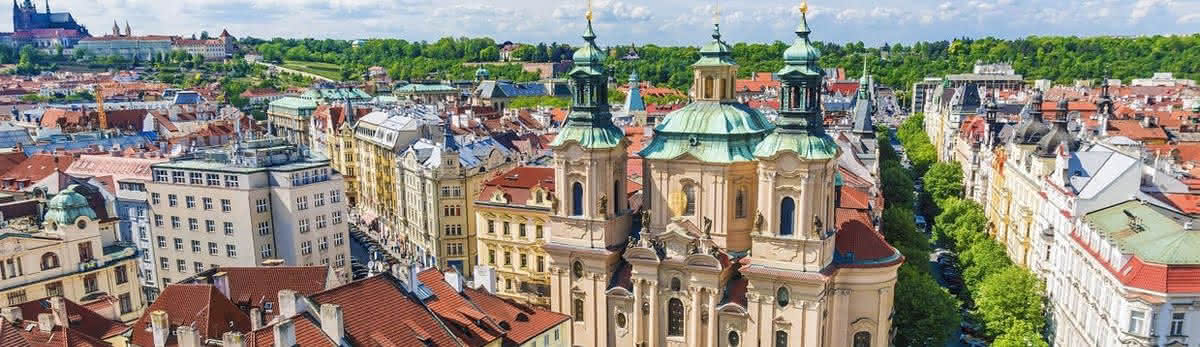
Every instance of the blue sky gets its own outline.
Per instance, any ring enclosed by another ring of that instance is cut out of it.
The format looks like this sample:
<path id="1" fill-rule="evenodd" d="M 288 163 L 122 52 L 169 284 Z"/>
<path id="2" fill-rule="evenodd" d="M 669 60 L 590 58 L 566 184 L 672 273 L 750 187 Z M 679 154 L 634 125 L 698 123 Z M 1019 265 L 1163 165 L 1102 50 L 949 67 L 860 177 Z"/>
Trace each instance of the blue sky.
<path id="1" fill-rule="evenodd" d="M 206 29 L 214 34 L 227 27 L 234 36 L 276 37 L 357 38 L 402 38 L 412 40 L 433 40 L 446 36 L 489 36 L 500 41 L 543 42 L 577 42 L 582 29 L 586 0 L 113 0 L 51 0 L 52 11 L 68 10 L 95 34 L 109 31 L 113 21 L 130 22 L 135 34 L 189 35 Z M 862 41 L 871 44 L 952 39 L 961 36 L 1014 38 L 1032 35 L 1113 35 L 1188 34 L 1200 32 L 1200 0 L 810 0 L 810 22 L 817 40 L 840 42 Z M 596 27 L 602 45 L 644 43 L 696 45 L 708 41 L 715 0 L 594 0 Z M 790 41 L 798 15 L 798 0 L 720 0 L 722 30 L 728 41 L 770 42 L 777 40 Z M 34 0 L 41 10 L 45 0 Z"/>

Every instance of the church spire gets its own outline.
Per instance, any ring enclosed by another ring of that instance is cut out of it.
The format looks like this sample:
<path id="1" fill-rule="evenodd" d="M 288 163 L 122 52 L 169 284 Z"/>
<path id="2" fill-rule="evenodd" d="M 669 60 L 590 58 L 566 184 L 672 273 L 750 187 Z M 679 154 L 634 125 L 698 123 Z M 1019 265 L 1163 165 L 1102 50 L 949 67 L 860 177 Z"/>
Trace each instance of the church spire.
<path id="1" fill-rule="evenodd" d="M 596 44 L 596 35 L 593 28 L 593 11 L 591 1 L 589 0 L 586 15 L 586 29 L 582 37 L 586 43 L 572 55 L 575 66 L 568 74 L 573 94 L 570 111 L 563 129 L 551 145 L 557 147 L 571 141 L 575 141 L 585 148 L 613 148 L 623 140 L 623 132 L 613 123 L 608 100 L 608 72 L 604 62 L 607 54 Z"/>

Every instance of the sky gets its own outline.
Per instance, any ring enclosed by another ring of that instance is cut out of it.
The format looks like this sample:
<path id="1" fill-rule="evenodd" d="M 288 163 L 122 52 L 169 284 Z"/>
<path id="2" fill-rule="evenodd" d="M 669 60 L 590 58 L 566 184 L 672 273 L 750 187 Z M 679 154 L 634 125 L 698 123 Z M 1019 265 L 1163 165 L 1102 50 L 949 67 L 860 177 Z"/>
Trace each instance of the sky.
<path id="1" fill-rule="evenodd" d="M 444 36 L 491 37 L 499 41 L 576 43 L 584 29 L 587 0 L 50 0 L 51 11 L 69 11 L 95 35 L 110 32 L 113 21 L 129 22 L 135 34 L 189 35 L 206 30 L 215 35 L 225 28 L 234 36 L 349 39 L 396 38 L 433 41 Z M 861 41 L 873 47 L 886 43 L 947 40 L 962 37 L 1022 38 L 1032 35 L 1066 35 L 1083 36 L 1114 35 L 1189 34 L 1200 32 L 1200 0 L 811 0 L 809 18 L 815 40 L 843 43 Z M 710 40 L 712 22 L 718 13 L 726 42 L 758 42 L 791 41 L 799 16 L 799 0 L 630 0 L 593 0 L 595 27 L 601 45 L 655 44 L 672 45 L 700 45 Z M 38 9 L 44 11 L 45 0 L 34 0 Z"/>

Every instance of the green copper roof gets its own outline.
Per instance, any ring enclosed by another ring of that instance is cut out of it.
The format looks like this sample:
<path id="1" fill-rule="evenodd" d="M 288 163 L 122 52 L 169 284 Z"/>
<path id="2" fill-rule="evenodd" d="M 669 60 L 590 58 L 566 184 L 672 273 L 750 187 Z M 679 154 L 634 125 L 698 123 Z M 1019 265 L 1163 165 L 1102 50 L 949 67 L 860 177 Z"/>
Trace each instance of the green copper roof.
<path id="1" fill-rule="evenodd" d="M 77 192 L 80 187 L 77 185 L 71 185 L 54 196 L 48 203 L 48 210 L 45 216 L 45 220 L 54 222 L 60 225 L 70 225 L 76 221 L 79 217 L 84 216 L 94 220 L 97 219 L 97 215 L 90 205 L 85 197 Z"/>
<path id="2" fill-rule="evenodd" d="M 701 58 L 692 66 L 708 66 L 731 65 L 736 65 L 731 56 L 732 50 L 730 46 L 721 40 L 721 35 L 719 31 L 719 24 L 714 24 L 714 30 L 712 35 L 713 40 L 700 49 Z"/>
<path id="3" fill-rule="evenodd" d="M 834 139 L 822 131 L 813 131 L 798 133 L 791 133 L 783 131 L 776 131 L 759 143 L 754 152 L 755 156 L 761 158 L 772 158 L 782 153 L 787 152 L 795 153 L 798 157 L 810 160 L 821 160 L 836 159 L 839 149 Z"/>
<path id="4" fill-rule="evenodd" d="M 1183 224 L 1188 218 L 1136 200 L 1132 200 L 1090 213 L 1084 218 L 1093 230 L 1113 241 L 1122 253 L 1135 255 L 1144 262 L 1169 265 L 1200 264 L 1200 233 L 1184 229 Z"/>
<path id="5" fill-rule="evenodd" d="M 453 86 L 438 84 L 410 84 L 396 89 L 394 93 L 400 94 L 413 93 L 441 93 L 456 92 L 459 90 Z"/>
<path id="6" fill-rule="evenodd" d="M 616 147 L 624 139 L 624 132 L 619 128 L 610 122 L 609 124 L 595 127 L 585 126 L 567 126 L 562 128 L 550 145 L 552 147 L 558 147 L 571 142 L 577 142 L 582 147 L 592 149 L 606 149 Z"/>
<path id="7" fill-rule="evenodd" d="M 776 127 L 757 111 L 741 103 L 732 102 L 724 103 L 713 101 L 696 101 L 679 110 L 669 113 L 654 130 L 652 141 L 639 154 L 643 157 L 649 159 L 672 160 L 687 154 L 701 161 L 715 163 L 726 163 L 754 160 L 754 149 L 758 143 Z"/>
<path id="8" fill-rule="evenodd" d="M 602 73 L 603 69 L 603 63 L 605 59 L 605 54 L 595 43 L 596 36 L 593 30 L 590 19 L 587 24 L 587 29 L 583 37 L 586 43 L 583 47 L 579 49 L 574 53 L 573 58 L 577 70 L 583 69 L 592 74 Z M 577 71 L 573 71 L 569 74 L 574 75 Z"/>
<path id="9" fill-rule="evenodd" d="M 316 102 L 312 100 L 295 97 L 283 97 L 270 103 L 270 107 L 279 107 L 298 110 L 305 109 L 315 109 L 317 106 Z"/>
<path id="10" fill-rule="evenodd" d="M 801 22 L 796 30 L 797 37 L 789 48 L 784 53 L 783 57 L 786 65 L 778 74 L 781 76 L 798 72 L 805 75 L 822 75 L 823 71 L 819 66 L 820 51 L 810 41 L 809 35 L 811 31 L 807 23 L 806 14 L 801 16 Z"/>

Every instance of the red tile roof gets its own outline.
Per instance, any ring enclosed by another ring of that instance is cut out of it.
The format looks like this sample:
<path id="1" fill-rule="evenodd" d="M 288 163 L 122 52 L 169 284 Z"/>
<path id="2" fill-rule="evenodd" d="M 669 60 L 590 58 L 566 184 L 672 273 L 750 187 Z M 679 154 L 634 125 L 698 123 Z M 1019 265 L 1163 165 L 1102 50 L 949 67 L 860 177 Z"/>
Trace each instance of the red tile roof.
<path id="1" fill-rule="evenodd" d="M 277 301 L 279 291 L 285 289 L 294 290 L 300 295 L 308 296 L 325 290 L 330 270 L 325 266 L 277 266 L 275 267 L 220 267 L 211 273 L 215 274 L 224 273 L 229 285 L 229 300 L 238 305 L 243 305 L 253 308 L 263 309 L 265 303 Z"/>
<path id="2" fill-rule="evenodd" d="M 36 320 L 24 320 L 18 324 L 14 324 L 0 317 L 0 347 L 111 347 L 111 344 L 73 329 L 56 326 L 48 332 L 42 332 L 37 326 Z"/>
<path id="3" fill-rule="evenodd" d="M 1182 266 L 1153 264 L 1145 263 L 1135 256 L 1128 261 L 1123 269 L 1116 273 L 1125 285 L 1147 290 L 1165 293 L 1193 293 L 1200 292 L 1200 266 Z"/>
<path id="4" fill-rule="evenodd" d="M 336 304 L 342 306 L 344 326 L 348 341 L 354 346 L 420 346 L 427 341 L 432 346 L 442 347 L 459 346 L 459 341 L 435 316 L 413 297 L 405 293 L 399 286 L 395 278 L 385 274 L 357 281 L 316 294 L 311 297 L 318 304 Z M 380 319 L 388 316 L 392 319 Z"/>
<path id="5" fill-rule="evenodd" d="M 50 108 L 45 111 L 41 119 L 40 125 L 45 128 L 58 128 L 61 126 L 80 126 L 83 122 L 83 113 L 78 111 L 72 111 L 56 108 Z"/>
<path id="6" fill-rule="evenodd" d="M 70 300 L 63 299 L 64 308 L 69 324 L 69 329 L 97 340 L 103 340 L 121 334 L 128 330 L 130 326 L 109 319 L 89 309 Z M 45 298 L 26 302 L 16 306 L 20 308 L 24 320 L 35 321 L 39 314 L 52 312 L 49 298 Z"/>
<path id="7" fill-rule="evenodd" d="M 1108 122 L 1109 128 L 1108 132 L 1110 136 L 1124 136 L 1136 141 L 1156 141 L 1154 140 L 1164 141 L 1168 139 L 1167 135 L 1164 129 L 1160 127 L 1143 127 L 1139 121 L 1135 120 L 1111 120 Z"/>
<path id="8" fill-rule="evenodd" d="M 205 284 L 173 284 L 168 286 L 156 300 L 133 325 L 131 342 L 141 346 L 153 346 L 153 337 L 150 329 L 150 316 L 152 312 L 161 310 L 167 313 L 167 317 L 172 331 L 180 325 L 192 325 L 201 337 L 220 339 L 225 332 L 234 331 L 246 332 L 250 330 L 250 317 L 242 312 L 213 286 Z M 177 345 L 173 335 L 168 338 L 167 345 Z"/>
<path id="9" fill-rule="evenodd" d="M 14 151 L 16 152 L 6 153 L 0 154 L 0 173 L 4 173 L 8 171 L 17 166 L 28 158 L 22 151 Z"/>
<path id="10" fill-rule="evenodd" d="M 1163 194 L 1163 198 L 1172 205 L 1184 213 L 1194 215 L 1200 215 L 1200 195 L 1194 194 L 1168 193 Z"/>
<path id="11" fill-rule="evenodd" d="M 563 314 L 501 298 L 485 291 L 477 289 L 468 288 L 464 290 L 464 294 L 486 314 L 507 324 L 509 328 L 504 337 L 504 345 L 521 345 L 569 320 L 570 316 Z"/>
<path id="12" fill-rule="evenodd" d="M 309 313 L 305 313 L 292 318 L 291 320 L 294 325 L 294 330 L 296 345 L 304 347 L 335 347 L 339 344 L 334 344 L 330 338 L 323 332 L 319 324 L 319 319 L 314 317 Z M 259 329 L 249 333 L 245 340 L 248 342 L 249 347 L 274 347 L 274 328 L 277 323 L 269 324 Z"/>
<path id="13" fill-rule="evenodd" d="M 525 205 L 533 196 L 533 189 L 536 187 L 548 192 L 554 192 L 554 169 L 547 167 L 518 167 L 498 175 L 487 182 L 477 197 L 477 201 L 490 201 L 496 192 L 502 192 L 511 205 Z"/>
<path id="14" fill-rule="evenodd" d="M 57 171 L 61 171 L 65 172 L 71 165 L 75 159 L 74 155 L 63 153 L 58 154 L 46 153 L 37 153 L 23 161 L 19 164 L 0 175 L 0 180 L 9 181 L 19 181 L 36 182 L 52 174 Z"/>
<path id="15" fill-rule="evenodd" d="M 457 329 L 451 329 L 459 339 L 472 346 L 482 346 L 503 337 L 503 332 L 498 324 L 499 321 L 480 312 L 480 308 L 448 284 L 439 269 L 433 268 L 418 273 L 418 279 L 433 292 L 434 296 L 425 301 L 426 306 L 446 324 L 452 325 Z"/>
<path id="16" fill-rule="evenodd" d="M 898 254 L 896 250 L 890 246 L 881 234 L 873 229 L 870 215 L 864 210 L 837 208 L 836 213 L 836 221 L 838 228 L 835 250 L 839 254 L 845 254 L 852 253 L 854 258 L 855 262 L 867 261 L 868 262 L 884 260 Z M 860 264 L 843 265 L 843 267 L 866 267 L 889 266 L 904 261 L 902 256 L 894 260 L 866 265 Z"/>

